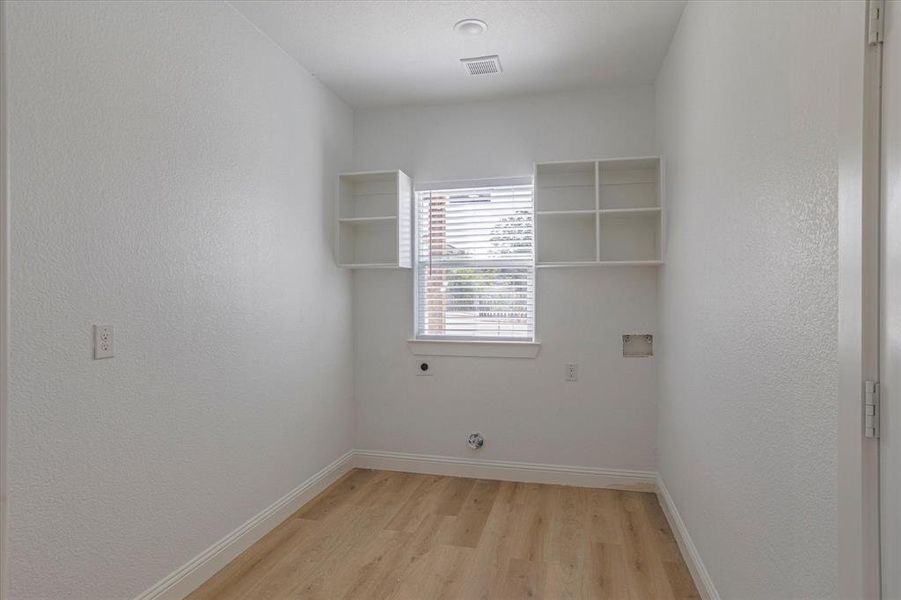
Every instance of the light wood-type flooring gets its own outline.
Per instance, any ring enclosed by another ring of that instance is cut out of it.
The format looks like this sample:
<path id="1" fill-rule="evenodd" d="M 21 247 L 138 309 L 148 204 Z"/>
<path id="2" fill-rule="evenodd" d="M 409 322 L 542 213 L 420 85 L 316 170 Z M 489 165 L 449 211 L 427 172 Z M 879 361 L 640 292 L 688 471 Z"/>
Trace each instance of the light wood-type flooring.
<path id="1" fill-rule="evenodd" d="M 547 598 L 685 599 L 699 597 L 655 495 L 650 493 L 507 482 L 369 470 L 353 470 L 243 553 L 192 594 L 188 600 L 227 599 L 416 599 Z"/>

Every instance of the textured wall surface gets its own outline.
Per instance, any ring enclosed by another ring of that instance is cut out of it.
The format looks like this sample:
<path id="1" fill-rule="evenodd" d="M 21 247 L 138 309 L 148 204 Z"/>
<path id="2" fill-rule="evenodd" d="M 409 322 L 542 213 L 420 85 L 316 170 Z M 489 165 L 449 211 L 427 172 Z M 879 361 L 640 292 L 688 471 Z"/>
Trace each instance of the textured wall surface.
<path id="1" fill-rule="evenodd" d="M 657 83 L 658 138 L 667 161 L 668 259 L 660 278 L 659 469 L 723 599 L 834 598 L 836 581 L 837 249 L 837 125 L 838 87 L 835 41 L 839 3 L 744 3 L 696 2 L 688 5 Z"/>
<path id="2" fill-rule="evenodd" d="M 654 468 L 656 382 L 654 359 L 623 359 L 621 334 L 654 332 L 656 317 L 656 269 L 652 267 L 540 269 L 537 274 L 538 336 L 542 344 L 537 359 L 432 357 L 432 377 L 416 377 L 416 360 L 405 343 L 413 334 L 413 271 L 359 271 L 354 273 L 355 407 L 357 448 L 365 449 L 593 467 L 650 470 Z M 529 175 L 534 161 L 650 155 L 654 153 L 654 114 L 652 89 L 641 88 L 520 98 L 513 100 L 415 108 L 358 111 L 355 116 L 354 163 L 358 170 L 402 168 L 419 182 Z M 484 449 L 474 453 L 466 447 L 466 435 L 478 429 L 487 439 Z M 580 363 L 579 382 L 564 382 L 565 363 Z"/>
<path id="3" fill-rule="evenodd" d="M 330 246 L 334 174 L 349 166 L 353 113 L 224 2 L 61 3 L 13 2 L 9 7 L 10 44 L 11 272 L 12 299 L 9 492 L 11 597 L 17 600 L 78 599 L 95 600 L 134 597 L 351 448 L 351 277 L 334 266 Z M 111 360 L 91 360 L 91 323 L 114 325 L 117 355 Z"/>

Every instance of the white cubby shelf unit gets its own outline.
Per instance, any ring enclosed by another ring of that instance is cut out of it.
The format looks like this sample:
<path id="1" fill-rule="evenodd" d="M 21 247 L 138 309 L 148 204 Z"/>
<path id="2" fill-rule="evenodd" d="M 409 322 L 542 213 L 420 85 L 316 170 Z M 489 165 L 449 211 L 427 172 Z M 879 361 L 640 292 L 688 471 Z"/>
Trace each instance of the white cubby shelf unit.
<path id="1" fill-rule="evenodd" d="M 637 158 L 541 163 L 535 164 L 534 181 L 536 228 L 536 267 L 663 265 L 663 214 L 662 191 L 663 176 L 662 161 L 658 156 Z"/>
<path id="2" fill-rule="evenodd" d="M 338 175 L 337 226 L 335 242 L 336 261 L 340 267 L 353 269 L 372 268 L 410 268 L 412 259 L 411 250 L 412 185 L 410 177 L 400 170 L 388 171 L 349 173 Z"/>

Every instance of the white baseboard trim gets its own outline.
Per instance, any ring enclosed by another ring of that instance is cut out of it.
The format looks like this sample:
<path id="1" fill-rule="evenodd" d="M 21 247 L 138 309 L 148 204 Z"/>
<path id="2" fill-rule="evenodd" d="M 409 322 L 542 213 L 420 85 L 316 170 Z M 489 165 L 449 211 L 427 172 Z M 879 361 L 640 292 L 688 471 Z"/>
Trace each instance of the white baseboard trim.
<path id="1" fill-rule="evenodd" d="M 350 470 L 354 465 L 354 451 L 351 450 L 315 474 L 284 496 L 172 573 L 138 596 L 134 600 L 181 600 L 193 591 L 236 557 Z"/>
<path id="2" fill-rule="evenodd" d="M 512 481 L 534 483 L 540 483 L 653 492 L 655 488 L 656 472 L 639 471 L 499 461 L 367 450 L 355 450 L 355 467 L 362 468 Z"/>
<path id="3" fill-rule="evenodd" d="M 656 481 L 657 495 L 664 513 L 669 523 L 680 550 L 700 595 L 703 600 L 720 600 L 720 597 L 696 547 L 693 542 L 672 498 L 669 493 L 662 479 L 658 474 Z"/>

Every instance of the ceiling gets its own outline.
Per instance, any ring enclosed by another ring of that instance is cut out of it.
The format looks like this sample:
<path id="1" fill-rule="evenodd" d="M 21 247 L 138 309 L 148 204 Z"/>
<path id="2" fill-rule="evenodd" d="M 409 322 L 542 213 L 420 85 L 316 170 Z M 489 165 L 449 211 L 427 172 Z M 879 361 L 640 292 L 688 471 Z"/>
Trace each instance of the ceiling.
<path id="1" fill-rule="evenodd" d="M 375 0 L 313 1 L 231 0 L 231 4 L 343 99 L 355 107 L 441 103 L 485 99 L 524 94 L 653 83 L 684 7 L 684 0 L 634 1 L 448 1 L 434 0 L 382 1 Z M 495 75 L 469 76 L 459 59 L 498 53 L 504 72 Z M 488 30 L 479 36 L 466 36 L 453 32 L 453 24 L 464 18 L 478 18 L 488 23 Z"/>

